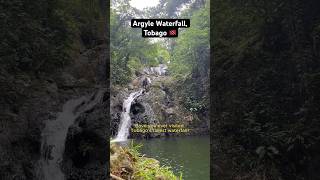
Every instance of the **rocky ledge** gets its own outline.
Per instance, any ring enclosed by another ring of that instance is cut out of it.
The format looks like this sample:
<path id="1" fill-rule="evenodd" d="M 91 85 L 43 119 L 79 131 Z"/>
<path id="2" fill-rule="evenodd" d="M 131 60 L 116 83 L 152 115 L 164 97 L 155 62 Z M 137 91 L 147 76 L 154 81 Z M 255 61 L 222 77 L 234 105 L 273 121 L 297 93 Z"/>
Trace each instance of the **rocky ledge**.
<path id="1" fill-rule="evenodd" d="M 111 143 L 110 148 L 110 180 L 143 180 L 147 179 L 162 180 L 173 180 L 182 179 L 182 177 L 177 177 L 173 172 L 169 170 L 169 167 L 160 166 L 159 161 L 155 159 L 146 157 L 139 153 L 139 145 L 134 146 L 132 142 L 131 145 L 125 147 L 121 146 L 116 143 Z"/>

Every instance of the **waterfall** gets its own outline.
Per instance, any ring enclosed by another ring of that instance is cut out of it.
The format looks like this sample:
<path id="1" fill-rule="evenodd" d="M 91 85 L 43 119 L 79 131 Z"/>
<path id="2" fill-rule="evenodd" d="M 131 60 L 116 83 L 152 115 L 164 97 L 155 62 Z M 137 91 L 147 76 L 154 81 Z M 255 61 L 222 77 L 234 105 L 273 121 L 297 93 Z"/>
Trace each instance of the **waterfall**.
<path id="1" fill-rule="evenodd" d="M 131 93 L 128 98 L 124 100 L 123 105 L 123 107 L 121 115 L 121 120 L 116 138 L 112 141 L 115 142 L 122 141 L 126 141 L 129 135 L 129 129 L 131 125 L 131 121 L 130 112 L 132 102 L 138 97 L 142 94 L 143 90 L 142 88 L 141 90 Z"/>
<path id="2" fill-rule="evenodd" d="M 42 132 L 41 153 L 41 157 L 39 161 L 40 170 L 39 175 L 39 179 L 48 180 L 64 180 L 65 178 L 64 174 L 61 169 L 60 165 L 63 159 L 63 155 L 65 147 L 65 143 L 69 127 L 74 124 L 75 120 L 79 117 L 80 114 L 85 112 L 93 108 L 97 104 L 101 101 L 104 91 L 100 90 L 89 97 L 81 97 L 77 99 L 73 99 L 66 102 L 63 106 L 63 110 L 58 115 L 56 120 L 52 121 L 46 121 L 44 130 Z"/>
<path id="3" fill-rule="evenodd" d="M 143 69 L 143 72 L 148 75 L 159 75 L 161 76 L 166 74 L 168 68 L 166 64 L 159 64 L 159 66 L 155 67 L 147 67 Z"/>

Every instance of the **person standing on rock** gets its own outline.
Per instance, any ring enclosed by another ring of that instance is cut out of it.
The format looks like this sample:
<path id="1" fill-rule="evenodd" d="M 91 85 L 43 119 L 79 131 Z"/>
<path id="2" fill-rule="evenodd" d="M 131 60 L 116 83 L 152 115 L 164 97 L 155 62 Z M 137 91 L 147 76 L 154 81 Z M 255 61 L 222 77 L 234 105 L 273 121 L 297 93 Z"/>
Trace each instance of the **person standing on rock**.
<path id="1" fill-rule="evenodd" d="M 149 83 L 148 77 L 145 77 L 143 81 L 142 82 L 142 87 L 147 91 L 149 91 L 149 85 L 148 87 Z"/>

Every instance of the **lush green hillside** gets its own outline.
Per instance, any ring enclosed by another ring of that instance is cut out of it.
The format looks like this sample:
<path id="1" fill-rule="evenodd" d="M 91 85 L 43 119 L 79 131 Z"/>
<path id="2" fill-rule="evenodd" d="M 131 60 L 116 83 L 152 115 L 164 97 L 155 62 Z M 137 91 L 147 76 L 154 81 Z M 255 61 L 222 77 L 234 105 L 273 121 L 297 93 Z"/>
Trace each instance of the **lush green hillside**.
<path id="1" fill-rule="evenodd" d="M 320 6 L 318 1 L 283 1 L 278 0 L 266 1 L 248 1 L 214 0 L 212 8 L 213 18 L 213 48 L 212 85 L 211 92 L 212 96 L 213 118 L 212 122 L 214 149 L 213 162 L 217 165 L 214 173 L 216 177 L 230 179 L 317 179 L 319 175 L 319 128 L 320 100 L 319 96 L 320 84 L 319 34 Z"/>

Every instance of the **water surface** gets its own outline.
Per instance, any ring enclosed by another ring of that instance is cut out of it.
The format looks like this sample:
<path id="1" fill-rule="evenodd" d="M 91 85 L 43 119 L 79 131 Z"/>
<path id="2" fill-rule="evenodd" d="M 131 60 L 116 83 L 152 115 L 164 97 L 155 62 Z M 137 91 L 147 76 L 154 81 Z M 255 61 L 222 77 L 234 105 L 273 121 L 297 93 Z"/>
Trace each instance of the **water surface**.
<path id="1" fill-rule="evenodd" d="M 160 161 L 161 165 L 170 166 L 176 175 L 179 175 L 179 171 L 183 173 L 183 180 L 210 180 L 210 140 L 208 136 L 197 136 L 195 137 L 175 137 L 161 138 L 157 138 L 146 140 L 135 140 L 136 143 L 142 143 L 141 153 L 146 154 L 146 157 L 151 157 L 156 159 Z"/>

